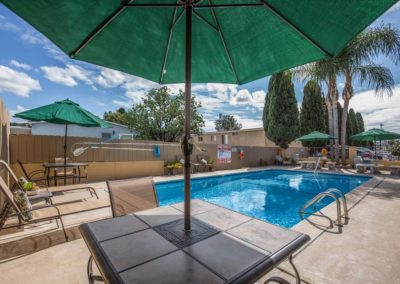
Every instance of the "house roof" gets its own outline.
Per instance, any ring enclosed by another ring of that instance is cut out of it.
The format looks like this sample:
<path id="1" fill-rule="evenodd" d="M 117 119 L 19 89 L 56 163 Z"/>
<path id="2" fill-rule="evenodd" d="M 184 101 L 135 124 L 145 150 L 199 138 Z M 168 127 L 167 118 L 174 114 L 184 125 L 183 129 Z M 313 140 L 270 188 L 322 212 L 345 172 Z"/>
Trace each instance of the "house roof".
<path id="1" fill-rule="evenodd" d="M 259 131 L 263 131 L 265 130 L 261 127 L 257 128 L 249 128 L 237 130 L 223 131 L 216 131 L 204 132 L 198 136 L 204 135 L 221 134 L 235 133 L 240 132 L 246 132 Z"/>

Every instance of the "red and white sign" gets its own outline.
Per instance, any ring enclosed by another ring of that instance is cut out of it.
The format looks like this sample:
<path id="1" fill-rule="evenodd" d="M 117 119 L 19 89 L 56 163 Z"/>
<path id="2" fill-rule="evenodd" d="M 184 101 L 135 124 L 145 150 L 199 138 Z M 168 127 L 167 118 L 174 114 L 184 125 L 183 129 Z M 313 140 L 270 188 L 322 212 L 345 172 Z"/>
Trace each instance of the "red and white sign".
<path id="1" fill-rule="evenodd" d="M 231 159 L 232 147 L 229 145 L 218 145 L 217 148 L 217 162 L 222 164 L 227 163 L 231 163 Z"/>

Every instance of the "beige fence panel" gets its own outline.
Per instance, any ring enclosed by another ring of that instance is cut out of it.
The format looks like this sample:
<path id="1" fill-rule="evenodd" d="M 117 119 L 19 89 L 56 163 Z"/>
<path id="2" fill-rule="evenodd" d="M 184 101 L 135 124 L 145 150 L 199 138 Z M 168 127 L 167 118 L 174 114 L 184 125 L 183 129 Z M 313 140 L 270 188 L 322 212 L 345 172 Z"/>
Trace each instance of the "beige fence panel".
<path id="1" fill-rule="evenodd" d="M 5 161 L 8 162 L 9 160 L 9 118 L 7 110 L 2 100 L 0 98 L 0 159 Z M 0 168 L 0 176 L 7 181 L 8 181 L 8 176 L 6 172 L 3 168 Z M 0 193 L 0 211 L 3 206 L 4 198 Z"/>

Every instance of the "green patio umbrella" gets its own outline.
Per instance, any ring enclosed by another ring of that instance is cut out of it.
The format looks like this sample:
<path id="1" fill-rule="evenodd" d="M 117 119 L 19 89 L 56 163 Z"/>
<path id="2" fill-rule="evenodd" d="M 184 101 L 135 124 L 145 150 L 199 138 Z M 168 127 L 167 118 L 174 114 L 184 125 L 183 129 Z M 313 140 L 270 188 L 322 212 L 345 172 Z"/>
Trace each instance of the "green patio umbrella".
<path id="1" fill-rule="evenodd" d="M 336 0 L 143 0 L 104 0 L 100 1 L 96 0 L 0 0 L 5 5 L 41 32 L 72 58 L 82 60 L 142 77 L 163 84 L 185 82 L 185 133 L 183 141 L 183 150 L 185 158 L 185 207 L 185 229 L 190 230 L 190 156 L 192 148 L 190 142 L 190 117 L 191 83 L 226 83 L 243 84 L 286 69 L 317 60 L 337 55 L 346 45 L 356 35 L 394 4 L 398 0 L 366 0 L 362 1 Z"/>
<path id="2" fill-rule="evenodd" d="M 67 145 L 68 125 L 71 124 L 87 127 L 100 127 L 105 128 L 110 127 L 110 125 L 96 116 L 82 108 L 76 103 L 68 99 L 62 101 L 58 101 L 52 104 L 47 105 L 21 112 L 14 115 L 16 117 L 25 119 L 33 121 L 45 121 L 50 123 L 61 124 L 65 124 L 64 153 L 64 165 L 66 165 L 67 151 Z M 64 166 L 64 184 L 66 183 L 66 167 Z"/>
<path id="3" fill-rule="evenodd" d="M 296 140 L 304 142 L 323 141 L 334 139 L 334 137 L 328 134 L 322 133 L 318 131 L 315 131 L 300 137 L 296 139 Z"/>
<path id="4" fill-rule="evenodd" d="M 376 156 L 376 141 L 392 140 L 399 139 L 400 139 L 400 134 L 399 134 L 381 129 L 377 128 L 373 128 L 373 129 L 356 134 L 350 137 L 351 140 L 356 141 L 372 141 L 374 142 L 374 146 L 375 158 Z"/>

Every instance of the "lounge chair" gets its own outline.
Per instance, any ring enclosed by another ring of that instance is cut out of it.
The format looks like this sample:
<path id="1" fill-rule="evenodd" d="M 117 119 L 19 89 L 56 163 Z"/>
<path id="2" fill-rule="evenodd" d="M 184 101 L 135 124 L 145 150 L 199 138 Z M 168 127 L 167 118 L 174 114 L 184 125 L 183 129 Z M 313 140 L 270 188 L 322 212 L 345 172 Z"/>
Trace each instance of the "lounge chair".
<path id="1" fill-rule="evenodd" d="M 92 197 L 96 196 L 98 200 L 98 196 L 94 188 L 90 186 L 86 185 L 67 185 L 63 186 L 47 187 L 41 189 L 55 194 L 58 193 L 80 190 L 88 190 Z M 3 165 L 4 167 L 8 172 L 13 180 L 15 184 L 14 187 L 18 187 L 21 188 L 19 184 L 18 179 L 14 172 L 8 164 L 8 163 L 3 160 L 0 160 L 0 165 Z M 37 197 L 33 197 L 34 199 Z"/>
<path id="2" fill-rule="evenodd" d="M 60 211 L 58 207 L 53 205 L 46 205 L 45 207 L 41 207 L 29 209 L 29 211 L 32 215 L 32 217 L 28 218 L 25 211 L 23 212 L 14 200 L 14 196 L 2 177 L 0 177 L 0 189 L 6 198 L 5 203 L 3 206 L 3 209 L 0 214 L 0 230 L 6 228 L 20 227 L 25 224 L 34 223 L 56 219 L 59 219 L 61 224 L 62 228 L 66 241 L 68 241 L 68 237 L 66 233 L 64 225 L 62 220 Z M 10 225 L 6 227 L 3 227 L 8 217 L 13 217 L 11 216 L 16 216 L 19 221 L 17 225 Z M 57 221 L 57 225 L 59 229 L 59 225 Z"/>
<path id="3" fill-rule="evenodd" d="M 23 164 L 20 160 L 17 160 L 17 162 L 21 169 L 25 177 L 28 181 L 36 183 L 42 185 L 48 186 L 47 181 L 47 179 L 45 175 L 45 171 L 43 170 L 36 170 L 29 173 L 28 173 Z M 40 175 L 40 177 L 37 176 Z"/>
<path id="4" fill-rule="evenodd" d="M 59 205 L 47 204 L 37 207 L 27 209 L 23 212 L 14 200 L 14 196 L 13 193 L 2 178 L 0 176 L 0 189 L 6 198 L 3 209 L 0 213 L 0 229 L 6 229 L 15 227 L 19 227 L 24 225 L 46 221 L 55 219 L 60 221 L 61 225 L 66 241 L 68 241 L 68 237 L 61 217 L 63 216 L 94 210 L 109 207 L 108 200 L 98 200 L 63 204 Z M 4 225 L 7 219 L 15 216 L 18 218 L 18 224 L 14 225 L 7 225 L 5 228 Z M 32 213 L 31 218 L 26 217 L 28 213 Z M 57 221 L 57 226 L 59 229 L 59 225 Z"/>
<path id="5" fill-rule="evenodd" d="M 111 206 L 113 217 L 123 216 L 128 214 L 147 209 L 154 208 L 158 206 L 158 202 L 153 180 L 153 178 L 149 177 L 139 178 L 120 180 L 111 181 L 107 181 L 107 185 L 110 198 Z"/>

